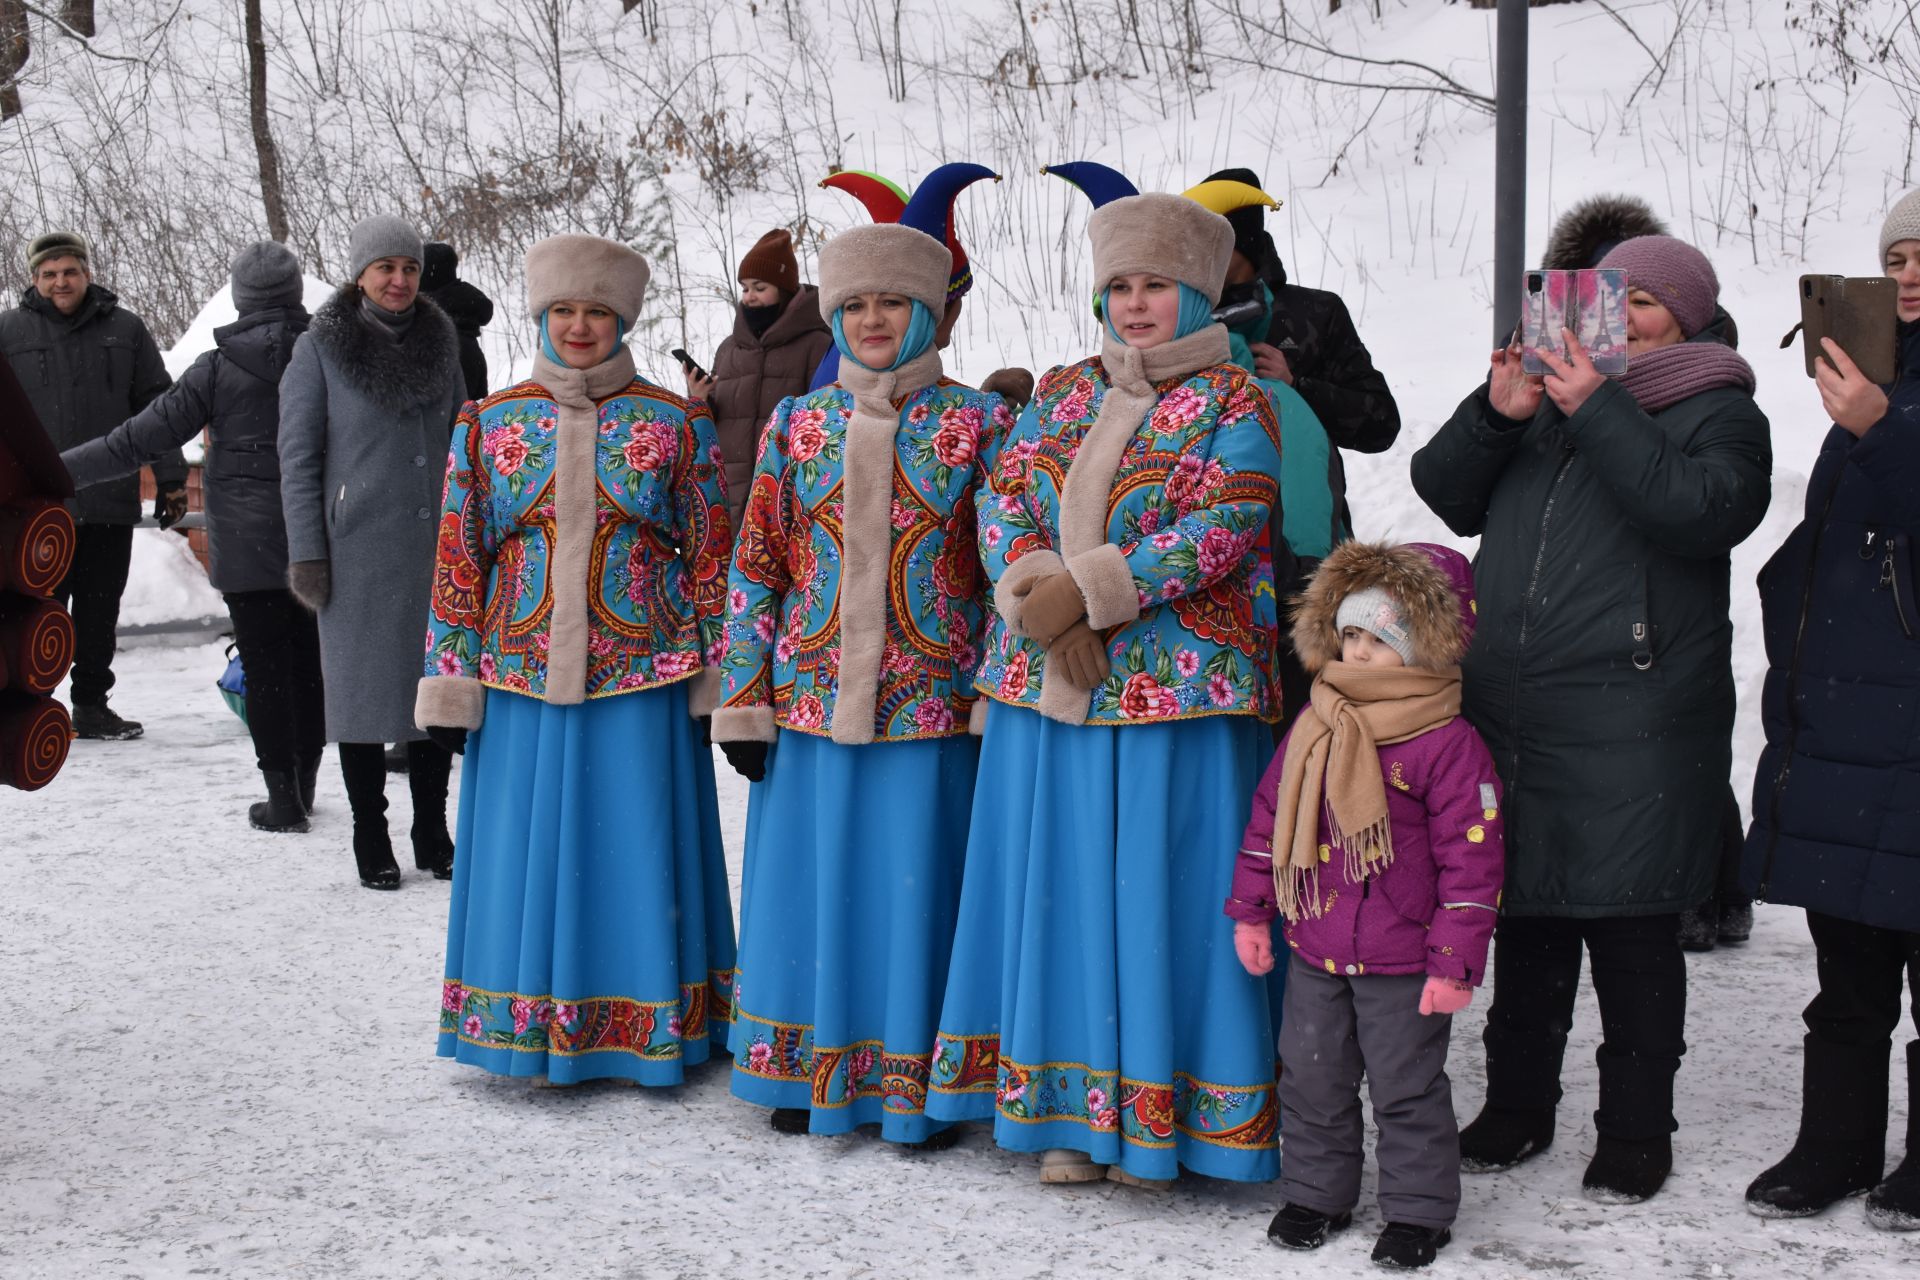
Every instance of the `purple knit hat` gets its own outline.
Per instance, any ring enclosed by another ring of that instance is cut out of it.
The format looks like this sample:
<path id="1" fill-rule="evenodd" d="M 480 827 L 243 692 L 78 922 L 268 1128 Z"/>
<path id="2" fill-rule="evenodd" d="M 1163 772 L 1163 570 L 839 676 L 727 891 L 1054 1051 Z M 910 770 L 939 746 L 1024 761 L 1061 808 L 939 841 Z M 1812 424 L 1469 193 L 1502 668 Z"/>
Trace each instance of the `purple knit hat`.
<path id="1" fill-rule="evenodd" d="M 1600 269 L 1624 269 L 1630 288 L 1644 290 L 1662 303 L 1675 317 L 1685 338 L 1691 339 L 1711 322 L 1716 307 L 1719 287 L 1716 274 L 1707 258 L 1698 249 L 1669 236 L 1640 236 L 1620 243 L 1599 262 Z"/>

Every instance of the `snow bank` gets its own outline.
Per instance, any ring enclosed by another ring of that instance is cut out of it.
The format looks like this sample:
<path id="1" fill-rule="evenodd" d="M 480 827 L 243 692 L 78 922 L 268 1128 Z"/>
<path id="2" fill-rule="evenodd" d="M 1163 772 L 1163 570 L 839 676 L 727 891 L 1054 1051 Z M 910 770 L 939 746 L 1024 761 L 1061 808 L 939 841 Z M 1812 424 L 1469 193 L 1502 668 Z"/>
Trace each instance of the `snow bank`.
<path id="1" fill-rule="evenodd" d="M 224 622 L 227 615 L 222 595 L 213 589 L 184 537 L 152 528 L 135 529 L 127 588 L 122 597 L 119 621 L 123 628 L 214 619 Z"/>

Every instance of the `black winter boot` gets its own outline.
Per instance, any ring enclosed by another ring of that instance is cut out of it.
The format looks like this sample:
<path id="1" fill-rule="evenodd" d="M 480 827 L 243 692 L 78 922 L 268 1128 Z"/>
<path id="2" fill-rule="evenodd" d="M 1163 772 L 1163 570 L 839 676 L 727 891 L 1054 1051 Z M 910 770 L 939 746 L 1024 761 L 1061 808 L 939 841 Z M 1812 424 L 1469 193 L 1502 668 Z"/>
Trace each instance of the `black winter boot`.
<path id="1" fill-rule="evenodd" d="M 810 1110 L 803 1108 L 774 1108 L 770 1117 L 770 1125 L 776 1131 L 787 1135 L 805 1134 L 809 1132 L 810 1118 Z"/>
<path id="2" fill-rule="evenodd" d="M 1804 1039 L 1802 1113 L 1796 1142 L 1784 1159 L 1757 1176 L 1746 1191 L 1747 1209 L 1756 1216 L 1782 1218 L 1816 1215 L 1840 1200 L 1873 1188 L 1884 1168 L 1888 1094 L 1888 1041 L 1867 1047 L 1834 1044 L 1809 1034 Z"/>
<path id="3" fill-rule="evenodd" d="M 75 736 L 82 739 L 110 741 L 138 739 L 143 733 L 143 726 L 140 722 L 124 719 L 111 710 L 104 698 L 98 702 L 74 702 L 71 709 L 71 720 Z"/>
<path id="4" fill-rule="evenodd" d="M 320 756 L 299 762 L 295 774 L 298 792 L 302 806 L 309 815 L 313 814 L 317 785 L 317 776 L 320 766 Z"/>
<path id="5" fill-rule="evenodd" d="M 452 756 L 446 749 L 431 741 L 415 741 L 407 744 L 409 786 L 414 812 L 411 834 L 416 868 L 443 880 L 451 878 L 455 846 L 447 830 L 447 799 Z"/>
<path id="6" fill-rule="evenodd" d="M 354 853 L 361 883 L 366 888 L 378 890 L 398 890 L 401 881 L 400 870 L 394 858 L 391 841 L 384 824 L 374 826 L 355 823 L 353 839 Z"/>
<path id="7" fill-rule="evenodd" d="M 430 873 L 438 880 L 452 879 L 455 850 L 454 844 L 443 823 L 436 828 L 431 826 L 424 828 L 416 823 L 411 832 L 416 868 Z"/>
<path id="8" fill-rule="evenodd" d="M 279 833 L 306 833 L 310 828 L 306 807 L 300 801 L 295 774 L 276 771 L 261 771 L 268 795 L 267 801 L 253 803 L 249 810 L 250 824 L 254 829 Z"/>
<path id="9" fill-rule="evenodd" d="M 1485 1173 L 1501 1171 L 1515 1166 L 1550 1148 L 1554 1138 L 1555 1114 L 1553 1110 L 1507 1110 L 1486 1106 L 1477 1118 L 1460 1130 L 1461 1170 L 1467 1173 Z"/>
<path id="10" fill-rule="evenodd" d="M 1897 1231 L 1920 1231 L 1920 1040 L 1907 1045 L 1907 1069 L 1909 1092 L 1905 1157 L 1896 1170 L 1867 1195 L 1866 1215 L 1870 1224 L 1882 1230 Z"/>
<path id="11" fill-rule="evenodd" d="M 1320 1248 L 1329 1236 L 1344 1230 L 1352 1223 L 1351 1211 L 1331 1215 L 1303 1206 L 1285 1202 L 1271 1221 L 1267 1231 L 1270 1241 L 1278 1247 L 1302 1251 Z"/>
<path id="12" fill-rule="evenodd" d="M 1588 1199 L 1605 1204 L 1630 1204 L 1644 1202 L 1658 1192 L 1671 1171 L 1672 1161 L 1671 1137 L 1666 1135 L 1644 1140 L 1631 1140 L 1599 1135 L 1595 1152 L 1584 1175 L 1582 1189 Z"/>
<path id="13" fill-rule="evenodd" d="M 1713 951 L 1718 937 L 1719 913 L 1717 901 L 1709 899 L 1703 903 L 1685 910 L 1680 913 L 1679 943 L 1683 951 L 1699 953 Z"/>
<path id="14" fill-rule="evenodd" d="M 1388 1223 L 1378 1238 L 1372 1254 L 1372 1262 L 1389 1269 L 1417 1269 L 1426 1267 L 1435 1261 L 1438 1250 L 1451 1242 L 1450 1228 L 1434 1228 L 1410 1224 Z"/>
<path id="15" fill-rule="evenodd" d="M 1717 942 L 1722 945 L 1743 944 L 1749 940 L 1753 924 L 1753 909 L 1751 901 L 1745 898 L 1735 899 L 1722 898 L 1720 905 L 1717 932 Z"/>

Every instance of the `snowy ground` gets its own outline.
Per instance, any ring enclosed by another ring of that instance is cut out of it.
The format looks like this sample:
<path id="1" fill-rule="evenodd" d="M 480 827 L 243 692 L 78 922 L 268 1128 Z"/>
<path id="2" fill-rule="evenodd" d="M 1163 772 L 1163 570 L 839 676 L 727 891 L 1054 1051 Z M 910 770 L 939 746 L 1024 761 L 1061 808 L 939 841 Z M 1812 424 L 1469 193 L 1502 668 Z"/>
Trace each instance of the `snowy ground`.
<path id="1" fill-rule="evenodd" d="M 909 1156 L 872 1139 L 779 1138 L 759 1111 L 729 1097 L 724 1066 L 709 1064 L 679 1090 L 531 1090 L 433 1057 L 446 887 L 410 871 L 401 893 L 374 895 L 356 885 L 338 771 L 325 771 L 314 833 L 274 837 L 250 833 L 242 816 L 257 787 L 243 728 L 217 700 L 218 644 L 144 645 L 122 654 L 116 705 L 149 725 L 138 743 L 81 745 L 56 783 L 33 796 L 0 789 L 0 963 L 21 999 L 19 1025 L 0 1048 L 0 1107 L 13 1118 L 0 1137 L 0 1274 L 32 1276 L 512 1276 L 550 1269 L 576 1276 L 846 1276 L 942 1273 L 1005 1276 L 1365 1275 L 1378 1220 L 1369 1179 L 1358 1227 L 1310 1261 L 1274 1252 L 1262 1236 L 1273 1191 L 1189 1178 L 1163 1196 L 1111 1186 L 1041 1189 L 1031 1159 L 999 1152 L 979 1129 L 944 1155 Z M 1431 1273 L 1438 1277 L 1748 1277 L 1912 1275 L 1920 1240 L 1871 1231 L 1856 1200 L 1815 1221 L 1768 1224 L 1744 1213 L 1739 1192 L 1790 1141 L 1797 1114 L 1799 1011 L 1812 991 L 1810 953 L 1798 912 L 1764 907 L 1751 945 L 1694 959 L 1690 1051 L 1680 1078 L 1678 1166 L 1665 1192 L 1644 1207 L 1600 1208 L 1577 1194 L 1592 1139 L 1594 1007 L 1582 1001 L 1557 1147 L 1520 1173 L 1467 1179 L 1457 1241 Z M 1480 999 L 1455 1029 L 1456 1106 L 1471 1117 L 1481 1097 Z M 724 818 L 736 867 L 745 790 L 723 773 Z M 394 830 L 408 827 L 405 786 L 392 788 Z M 1909 1105 L 1896 1080 L 1895 1117 Z"/>

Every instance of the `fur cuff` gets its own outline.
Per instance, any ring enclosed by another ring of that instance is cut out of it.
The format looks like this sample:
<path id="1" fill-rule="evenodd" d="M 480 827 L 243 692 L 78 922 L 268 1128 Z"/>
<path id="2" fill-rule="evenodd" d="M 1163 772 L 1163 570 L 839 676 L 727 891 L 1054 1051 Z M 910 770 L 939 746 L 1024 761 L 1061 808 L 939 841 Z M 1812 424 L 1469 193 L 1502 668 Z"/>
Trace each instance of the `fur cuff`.
<path id="1" fill-rule="evenodd" d="M 968 733 L 978 738 L 984 735 L 990 699 L 983 694 L 976 698 L 969 712 Z"/>
<path id="2" fill-rule="evenodd" d="M 689 682 L 688 697 L 690 715 L 696 718 L 713 714 L 718 703 L 722 685 L 721 672 L 715 668 L 705 668 Z"/>
<path id="3" fill-rule="evenodd" d="M 1066 565 L 1087 602 L 1087 623 L 1098 632 L 1133 621 L 1140 613 L 1138 593 L 1127 561 L 1120 549 L 1109 542 L 1076 555 Z"/>
<path id="4" fill-rule="evenodd" d="M 1013 634 L 1027 637 L 1022 618 L 1025 591 L 1040 579 L 1067 568 L 1058 552 L 1043 549 L 1030 552 L 1011 564 L 1002 575 L 994 589 L 994 606 Z"/>
<path id="5" fill-rule="evenodd" d="M 1040 697 L 1036 708 L 1043 716 L 1064 724 L 1081 725 L 1086 723 L 1090 707 L 1090 691 L 1076 686 L 1062 673 L 1049 668 L 1043 673 Z"/>
<path id="6" fill-rule="evenodd" d="M 478 679 L 470 677 L 436 675 L 421 678 L 418 683 L 414 719 L 417 726 L 423 730 L 431 727 L 458 728 L 474 731 L 481 727 L 484 712 L 485 688 Z"/>
<path id="7" fill-rule="evenodd" d="M 720 707 L 713 712 L 711 739 L 716 742 L 742 741 L 775 742 L 777 734 L 772 708 L 768 706 Z"/>

